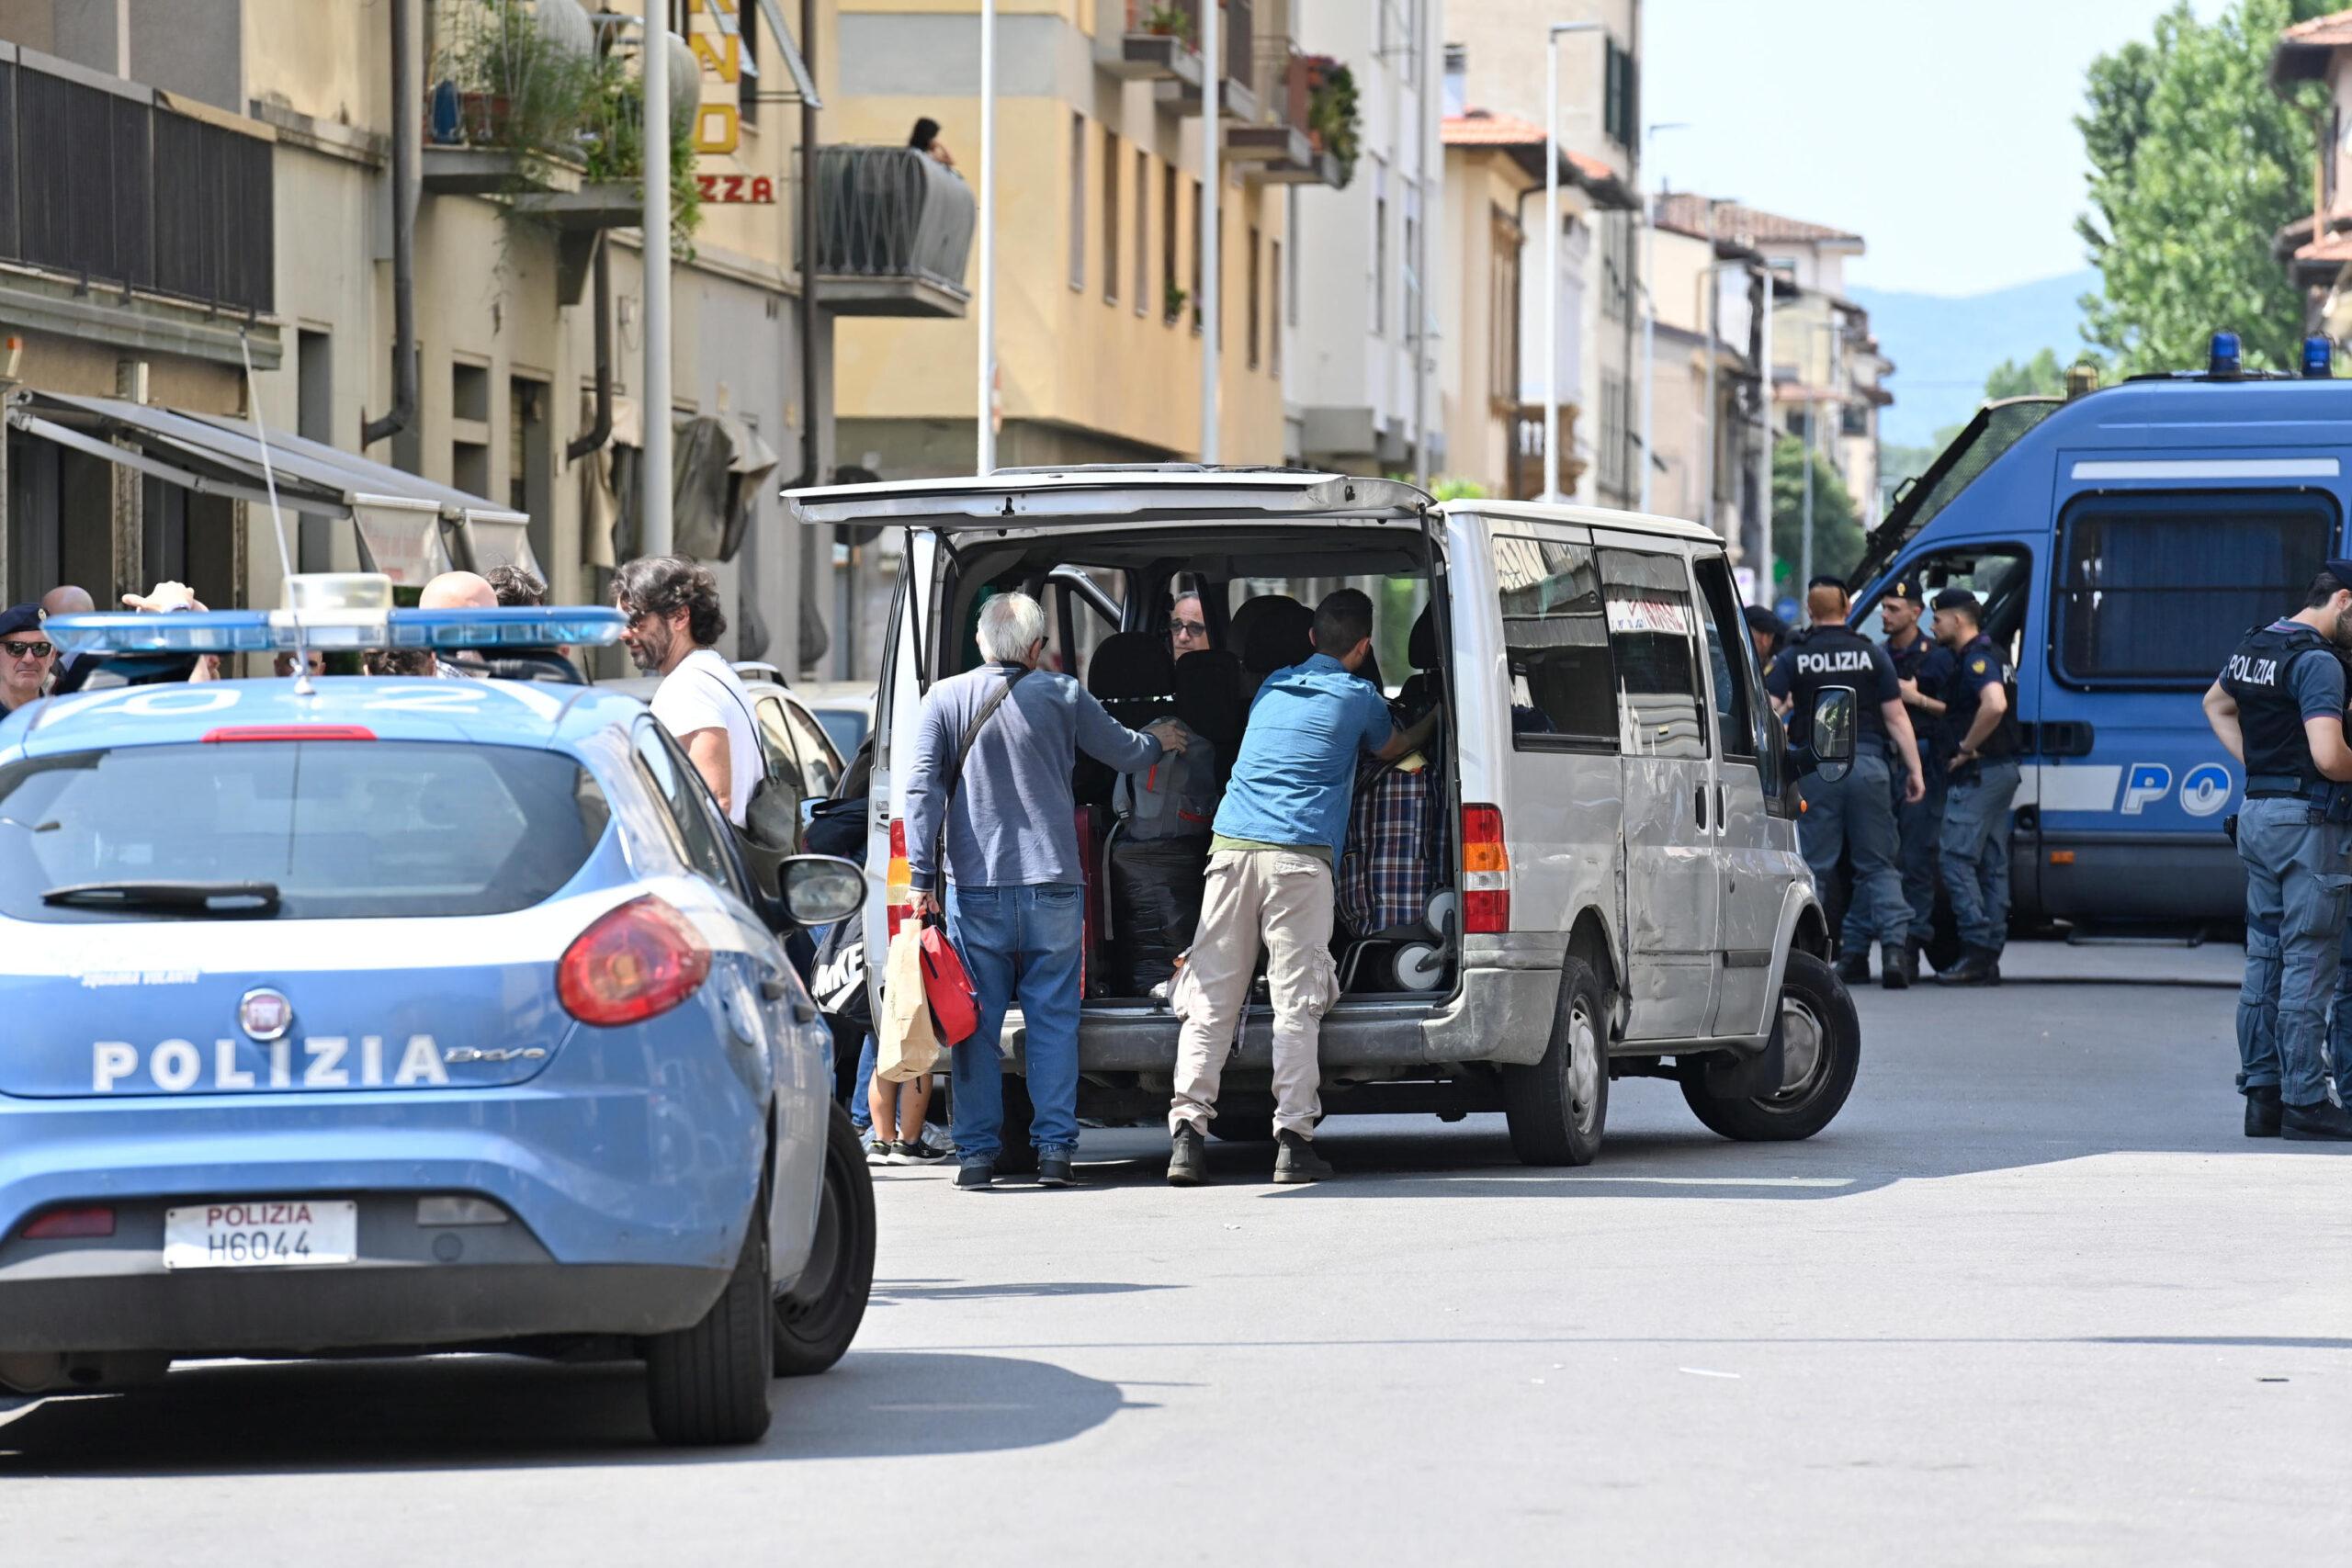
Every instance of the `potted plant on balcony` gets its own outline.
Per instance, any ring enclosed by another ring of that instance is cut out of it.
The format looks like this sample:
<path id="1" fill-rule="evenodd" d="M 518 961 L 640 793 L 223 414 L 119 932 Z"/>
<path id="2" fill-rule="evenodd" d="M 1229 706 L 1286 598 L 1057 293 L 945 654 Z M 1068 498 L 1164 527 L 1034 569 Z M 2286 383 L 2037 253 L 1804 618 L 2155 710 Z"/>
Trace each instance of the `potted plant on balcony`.
<path id="1" fill-rule="evenodd" d="M 1171 282 L 1166 285 L 1164 291 L 1163 316 L 1165 323 L 1172 325 L 1182 317 L 1190 296 L 1187 290 Z"/>
<path id="2" fill-rule="evenodd" d="M 618 59 L 608 55 L 600 60 L 580 142 L 585 176 L 594 183 L 640 182 L 643 175 L 643 93 L 641 80 L 628 73 Z M 691 259 L 695 253 L 690 240 L 702 216 L 702 199 L 692 138 L 674 135 L 670 140 L 673 252 L 680 259 Z"/>
<path id="3" fill-rule="evenodd" d="M 1349 66 L 1329 57 L 1317 57 L 1309 62 L 1310 79 L 1306 127 L 1310 140 L 1318 151 L 1330 153 L 1338 165 L 1337 186 L 1342 189 L 1350 183 L 1360 149 L 1361 118 L 1356 85 Z"/>
<path id="4" fill-rule="evenodd" d="M 1192 17 L 1177 5 L 1161 3 L 1147 6 L 1140 17 L 1137 30 L 1144 35 L 1172 38 L 1189 46 L 1193 44 Z"/>

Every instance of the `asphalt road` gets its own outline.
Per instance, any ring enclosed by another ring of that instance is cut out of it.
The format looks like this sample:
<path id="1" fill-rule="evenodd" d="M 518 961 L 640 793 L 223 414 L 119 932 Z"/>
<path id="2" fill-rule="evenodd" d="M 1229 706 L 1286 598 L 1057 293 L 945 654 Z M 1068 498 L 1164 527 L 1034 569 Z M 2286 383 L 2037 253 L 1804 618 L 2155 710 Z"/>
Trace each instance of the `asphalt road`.
<path id="1" fill-rule="evenodd" d="M 1272 1188 L 1261 1151 L 1212 1145 L 1220 1185 L 1180 1193 L 1158 1182 L 1161 1141 L 1145 1131 L 1088 1134 L 1082 1190 L 954 1193 L 940 1171 L 882 1172 L 880 1281 L 859 1345 L 831 1375 L 777 1387 L 777 1425 L 757 1450 L 683 1456 L 650 1446 L 635 1371 L 462 1357 L 431 1362 L 188 1368 L 149 1394 L 51 1403 L 0 1431 L 0 1555 L 11 1563 L 819 1562 L 2341 1562 L 2352 1524 L 2344 1462 L 2352 1430 L 2352 1172 L 2331 1149 L 2243 1141 L 2231 1087 L 2229 951 L 2012 949 L 2011 972 L 2044 977 L 1986 993 L 1862 994 L 1866 1063 L 1845 1116 L 1809 1145 L 1736 1147 L 1702 1131 L 1668 1083 L 1621 1080 L 1600 1162 L 1582 1172 L 1530 1171 L 1513 1164 L 1498 1119 L 1335 1122 L 1324 1140 L 1342 1179 L 1313 1189 Z"/>

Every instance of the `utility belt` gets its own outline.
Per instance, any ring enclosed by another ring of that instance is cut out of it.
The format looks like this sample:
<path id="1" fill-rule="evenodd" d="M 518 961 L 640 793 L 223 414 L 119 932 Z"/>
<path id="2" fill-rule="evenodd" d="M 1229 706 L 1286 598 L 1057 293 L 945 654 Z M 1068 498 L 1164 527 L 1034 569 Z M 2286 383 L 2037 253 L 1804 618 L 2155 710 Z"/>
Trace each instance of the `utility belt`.
<path id="1" fill-rule="evenodd" d="M 2352 788 L 2325 780 L 2311 781 L 2290 774 L 2248 774 L 2245 796 L 2250 799 L 2300 798 L 2323 810 L 2328 822 L 2342 824 L 2352 823 Z"/>

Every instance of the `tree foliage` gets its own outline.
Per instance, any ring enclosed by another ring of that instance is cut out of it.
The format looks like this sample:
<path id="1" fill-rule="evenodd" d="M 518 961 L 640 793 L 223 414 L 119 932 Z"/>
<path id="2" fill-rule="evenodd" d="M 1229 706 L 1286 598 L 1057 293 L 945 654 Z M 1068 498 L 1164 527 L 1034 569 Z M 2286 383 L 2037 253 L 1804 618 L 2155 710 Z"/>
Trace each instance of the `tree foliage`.
<path id="1" fill-rule="evenodd" d="M 2052 348 L 2044 347 L 2024 363 L 2005 359 L 1987 375 L 1984 389 L 1984 400 L 1991 401 L 2029 395 L 2052 395 L 2064 392 L 2065 369 Z"/>
<path id="2" fill-rule="evenodd" d="M 1838 468 L 1816 452 L 1811 455 L 1813 469 L 1813 570 L 1815 574 L 1846 574 L 1860 558 L 1865 537 L 1857 511 Z M 1798 575 L 1803 554 L 1804 445 L 1798 437 L 1783 434 L 1775 441 L 1772 465 L 1773 555 L 1798 598 L 1804 584 Z"/>
<path id="3" fill-rule="evenodd" d="M 2314 139 L 2312 112 L 2325 101 L 2325 88 L 2307 83 L 2284 98 L 2266 80 L 2267 62 L 2284 27 L 2337 7 L 2328 0 L 2233 0 L 2211 22 L 2200 21 L 2185 2 L 2157 18 L 2153 39 L 2130 43 L 2095 61 L 2088 73 L 2085 110 L 2076 119 L 2090 166 L 2087 209 L 2076 225 L 2102 277 L 2102 292 L 2084 298 L 2084 337 L 2113 371 L 2125 374 L 2199 366 L 2211 331 L 2227 327 L 2242 333 L 2248 367 L 2292 366 L 2303 322 L 2303 301 L 2269 249 L 2276 231 L 2309 211 Z"/>

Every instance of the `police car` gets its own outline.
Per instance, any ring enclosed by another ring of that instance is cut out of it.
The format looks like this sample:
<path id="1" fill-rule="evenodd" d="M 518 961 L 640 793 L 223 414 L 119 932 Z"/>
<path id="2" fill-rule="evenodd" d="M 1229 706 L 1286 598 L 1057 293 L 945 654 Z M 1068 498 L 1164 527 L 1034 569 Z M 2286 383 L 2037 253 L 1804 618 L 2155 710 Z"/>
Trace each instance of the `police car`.
<path id="1" fill-rule="evenodd" d="M 175 1358 L 491 1349 L 644 1358 L 653 1430 L 673 1443 L 750 1442 L 767 1428 L 769 1378 L 831 1366 L 862 1321 L 875 1257 L 873 1192 L 848 1119 L 830 1102 L 829 1032 L 786 960 L 777 932 L 853 911 L 865 891 L 854 866 L 811 856 L 786 862 L 775 889 L 754 886 L 695 769 L 638 701 L 605 690 L 522 682 L 328 676 L 124 687 L 36 703 L 0 722 L 0 1004 L 13 1022 L 0 1059 L 0 1395 L 124 1385 L 161 1374 Z M 47 629 L 63 649 L 119 654 L 612 643 L 623 624 L 615 610 L 393 611 L 384 578 L 294 579 L 288 611 L 57 617 Z"/>

